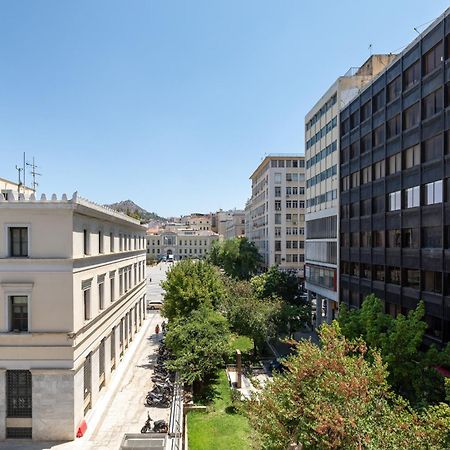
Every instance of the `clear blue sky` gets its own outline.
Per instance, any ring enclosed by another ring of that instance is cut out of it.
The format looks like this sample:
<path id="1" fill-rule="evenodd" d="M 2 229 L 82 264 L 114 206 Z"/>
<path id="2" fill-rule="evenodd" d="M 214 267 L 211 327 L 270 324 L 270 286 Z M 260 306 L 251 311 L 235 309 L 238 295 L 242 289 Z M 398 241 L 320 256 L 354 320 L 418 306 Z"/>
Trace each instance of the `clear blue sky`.
<path id="1" fill-rule="evenodd" d="M 16 180 L 15 164 L 20 163 L 24 150 L 30 158 L 34 155 L 44 175 L 40 181 L 40 191 L 47 193 L 79 192 L 83 196 L 102 204 L 129 198 L 145 208 L 166 215 L 242 207 L 250 192 L 249 176 L 267 152 L 304 152 L 304 115 L 335 79 L 350 67 L 360 65 L 369 55 L 368 46 L 372 44 L 374 53 L 394 52 L 417 36 L 413 29 L 439 16 L 448 5 L 448 0 L 314 0 L 203 0 L 121 0 L 47 1 L 3 0 L 0 6 L 0 176 Z"/>

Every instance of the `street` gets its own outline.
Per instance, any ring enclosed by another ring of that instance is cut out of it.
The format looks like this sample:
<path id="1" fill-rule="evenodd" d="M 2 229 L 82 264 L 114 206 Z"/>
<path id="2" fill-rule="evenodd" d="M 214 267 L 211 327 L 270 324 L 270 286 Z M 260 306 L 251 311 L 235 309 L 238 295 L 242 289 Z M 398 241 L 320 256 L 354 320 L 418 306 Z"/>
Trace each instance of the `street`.
<path id="1" fill-rule="evenodd" d="M 160 337 L 154 334 L 156 324 L 160 325 L 162 321 L 159 311 L 149 311 L 146 320 L 136 336 L 111 382 L 109 388 L 101 398 L 88 421 L 88 430 L 84 436 L 73 441 L 64 443 L 36 442 L 28 440 L 8 440 L 0 443 L 0 449 L 41 450 L 71 450 L 75 449 L 92 450 L 114 450 L 118 449 L 122 440 L 124 433 L 139 433 L 147 418 L 147 411 L 154 420 L 164 419 L 168 421 L 168 409 L 145 407 L 145 396 L 152 386 L 151 376 Z M 147 267 L 147 299 L 162 299 L 162 289 L 159 284 L 165 279 L 166 271 L 170 264 L 166 263 L 161 263 L 156 266 Z"/>

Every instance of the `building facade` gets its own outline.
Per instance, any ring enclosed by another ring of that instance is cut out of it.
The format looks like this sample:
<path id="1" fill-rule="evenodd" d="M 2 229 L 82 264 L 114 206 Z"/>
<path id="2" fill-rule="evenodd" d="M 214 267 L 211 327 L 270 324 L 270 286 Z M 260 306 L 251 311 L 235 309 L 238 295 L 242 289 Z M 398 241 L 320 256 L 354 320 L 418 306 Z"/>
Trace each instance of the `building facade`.
<path id="1" fill-rule="evenodd" d="M 326 311 L 325 321 L 330 322 L 336 317 L 338 309 L 338 293 L 339 285 L 338 271 L 339 177 L 339 137 L 340 133 L 339 110 L 360 92 L 363 86 L 372 80 L 374 75 L 378 73 L 393 59 L 394 55 L 372 55 L 360 68 L 352 68 L 343 76 L 338 78 L 308 113 L 305 118 L 306 201 L 306 240 L 305 244 L 306 272 L 306 288 L 310 299 L 315 299 L 317 306 L 317 326 L 322 322 L 322 309 Z"/>
<path id="2" fill-rule="evenodd" d="M 231 218 L 225 222 L 224 231 L 224 235 L 223 235 L 225 239 L 232 239 L 238 237 L 245 237 L 245 211 L 236 210 L 231 212 Z"/>
<path id="3" fill-rule="evenodd" d="M 394 316 L 414 309 L 421 299 L 425 304 L 425 319 L 428 325 L 426 335 L 428 342 L 443 344 L 449 341 L 450 334 L 450 93 L 450 17 L 448 11 L 424 31 L 341 112 L 340 121 L 341 134 L 340 167 L 341 178 L 340 253 L 340 300 L 353 308 L 359 308 L 366 295 L 373 292 L 384 301 L 386 311 Z"/>
<path id="4" fill-rule="evenodd" d="M 87 201 L 75 194 L 71 199 L 55 197 L 35 199 L 34 194 L 27 200 L 10 195 L 7 201 L 0 195 L 0 350 L 0 439 L 21 437 L 36 440 L 73 440 L 80 422 L 89 417 L 99 398 L 106 389 L 128 346 L 144 320 L 145 314 L 145 229 L 135 220 L 125 215 Z"/>
<path id="5" fill-rule="evenodd" d="M 219 239 L 219 235 L 210 231 L 202 230 L 198 230 L 186 228 L 160 230 L 157 234 L 147 234 L 147 258 L 151 260 L 159 260 L 163 258 L 167 258 L 172 255 L 175 260 L 180 260 L 188 258 L 205 258 L 209 253 L 213 242 Z"/>
<path id="6" fill-rule="evenodd" d="M 305 198 L 305 174 L 304 159 L 303 155 L 270 155 L 265 158 L 251 176 L 252 190 L 252 195 L 246 206 L 245 214 L 248 218 L 248 224 L 244 224 L 244 230 L 247 226 L 246 237 L 255 244 L 263 258 L 266 269 L 276 264 L 280 269 L 296 272 L 299 277 L 304 278 L 304 220 Z"/>
<path id="7" fill-rule="evenodd" d="M 34 193 L 33 189 L 28 187 L 23 184 L 18 184 L 9 180 L 0 177 L 0 195 L 2 195 L 4 199 L 8 200 L 8 196 L 12 195 L 18 198 L 19 195 L 24 195 L 24 197 L 27 197 Z"/>

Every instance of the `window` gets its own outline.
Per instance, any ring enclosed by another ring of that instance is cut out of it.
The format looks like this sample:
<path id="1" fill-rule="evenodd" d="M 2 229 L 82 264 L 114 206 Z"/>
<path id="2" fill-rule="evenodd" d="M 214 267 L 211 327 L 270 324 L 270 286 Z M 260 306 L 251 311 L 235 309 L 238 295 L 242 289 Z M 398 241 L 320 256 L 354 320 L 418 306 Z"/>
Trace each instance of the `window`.
<path id="1" fill-rule="evenodd" d="M 384 106 L 384 102 L 385 96 L 384 90 L 382 90 L 373 97 L 372 105 L 373 107 L 373 111 L 374 113 L 379 110 Z"/>
<path id="2" fill-rule="evenodd" d="M 83 290 L 84 313 L 84 320 L 90 320 L 91 316 L 90 294 L 90 289 L 87 289 Z"/>
<path id="3" fill-rule="evenodd" d="M 423 57 L 423 74 L 426 75 L 431 72 L 439 66 L 443 60 L 443 46 L 442 42 L 441 42 L 427 52 Z"/>
<path id="4" fill-rule="evenodd" d="M 275 173 L 274 176 L 274 182 L 277 184 L 281 184 L 281 177 L 282 179 L 281 175 L 283 174 L 279 173 Z"/>
<path id="5" fill-rule="evenodd" d="M 275 213 L 275 224 L 281 224 L 281 214 L 277 213 L 276 215 Z"/>
<path id="6" fill-rule="evenodd" d="M 373 171 L 373 179 L 376 180 L 384 177 L 385 175 L 385 161 L 383 160 L 378 162 L 373 165 L 374 170 Z"/>
<path id="7" fill-rule="evenodd" d="M 279 186 L 275 186 L 275 197 L 281 197 L 281 187 Z M 287 195 L 289 195 L 288 192 Z"/>
<path id="8" fill-rule="evenodd" d="M 281 236 L 281 227 L 275 227 L 275 236 L 277 237 Z M 289 234 L 291 233 L 288 233 L 287 228 L 286 230 L 286 234 Z"/>
<path id="9" fill-rule="evenodd" d="M 353 247 L 359 247 L 360 245 L 359 232 L 353 232 L 351 233 L 350 234 L 350 246 Z"/>
<path id="10" fill-rule="evenodd" d="M 382 124 L 381 126 L 377 127 L 373 132 L 373 147 L 376 147 L 382 144 L 384 139 L 384 129 Z"/>
<path id="11" fill-rule="evenodd" d="M 371 214 L 372 213 L 371 208 L 371 199 L 365 199 L 367 200 L 363 200 L 359 203 L 361 204 L 360 208 L 361 216 L 367 216 Z"/>
<path id="12" fill-rule="evenodd" d="M 400 94 L 401 92 L 401 77 L 399 76 L 387 85 L 387 101 L 390 102 L 397 98 Z"/>
<path id="13" fill-rule="evenodd" d="M 422 227 L 422 248 L 442 248 L 442 230 L 440 226 L 434 226 L 432 227 Z"/>
<path id="14" fill-rule="evenodd" d="M 370 107 L 370 100 L 363 105 L 361 106 L 361 110 L 360 114 L 361 118 L 361 123 L 370 117 L 371 108 Z"/>
<path id="15" fill-rule="evenodd" d="M 427 140 L 423 142 L 423 161 L 426 162 L 441 158 L 443 151 L 443 135 L 437 135 L 432 138 Z"/>
<path id="16" fill-rule="evenodd" d="M 396 191 L 389 194 L 389 198 L 388 211 L 393 211 L 400 210 L 401 208 L 401 191 Z"/>
<path id="17" fill-rule="evenodd" d="M 420 290 L 420 271 L 418 270 L 406 269 L 404 272 L 405 276 L 404 277 L 404 286 L 409 287 Z"/>
<path id="18" fill-rule="evenodd" d="M 387 275 L 387 280 L 386 280 L 388 283 L 400 285 L 401 281 L 401 273 L 400 268 L 396 267 L 387 267 L 386 273 Z"/>
<path id="19" fill-rule="evenodd" d="M 110 234 L 110 252 L 114 252 L 115 251 L 114 248 L 114 236 L 112 232 Z"/>
<path id="20" fill-rule="evenodd" d="M 87 229 L 84 229 L 83 232 L 83 247 L 84 255 L 88 255 L 89 253 L 89 233 Z"/>
<path id="21" fill-rule="evenodd" d="M 350 245 L 350 240 L 349 233 L 341 233 L 341 241 L 340 245 L 343 247 L 349 247 Z"/>
<path id="22" fill-rule="evenodd" d="M 349 189 L 350 187 L 350 177 L 348 176 L 343 176 L 341 182 L 341 187 L 342 191 L 345 191 Z"/>
<path id="23" fill-rule="evenodd" d="M 359 123 L 358 110 L 350 115 L 350 128 L 352 129 L 356 127 Z"/>
<path id="24" fill-rule="evenodd" d="M 384 196 L 378 196 L 373 198 L 373 213 L 375 214 L 377 213 L 381 213 L 385 211 L 385 200 Z"/>
<path id="25" fill-rule="evenodd" d="M 418 61 L 415 63 L 410 67 L 404 71 L 404 90 L 408 89 L 417 83 L 420 79 L 420 62 Z"/>
<path id="26" fill-rule="evenodd" d="M 365 184 L 372 181 L 372 170 L 371 166 L 367 167 L 366 167 L 361 170 L 362 176 L 362 184 Z"/>
<path id="27" fill-rule="evenodd" d="M 420 148 L 419 144 L 409 148 L 404 151 L 404 157 L 405 169 L 407 169 L 420 164 L 421 161 L 420 156 Z"/>
<path id="28" fill-rule="evenodd" d="M 428 205 L 435 204 L 443 202 L 443 184 L 442 179 L 431 183 L 425 184 L 425 204 Z"/>
<path id="29" fill-rule="evenodd" d="M 358 217 L 359 215 L 359 202 L 353 202 L 355 203 L 351 203 L 350 208 L 350 217 Z"/>
<path id="30" fill-rule="evenodd" d="M 352 159 L 358 156 L 359 154 L 359 144 L 360 143 L 356 142 L 350 145 L 350 159 Z"/>
<path id="31" fill-rule="evenodd" d="M 351 186 L 352 188 L 357 187 L 360 185 L 360 172 L 358 171 L 351 174 Z"/>
<path id="32" fill-rule="evenodd" d="M 349 205 L 347 204 L 343 205 L 341 205 L 341 218 L 344 219 L 348 219 L 350 216 L 350 212 Z"/>
<path id="33" fill-rule="evenodd" d="M 368 279 L 371 279 L 371 269 L 370 265 L 366 264 L 361 264 L 361 277 Z"/>
<path id="34" fill-rule="evenodd" d="M 103 253 L 103 234 L 100 230 L 98 233 L 98 253 Z"/>
<path id="35" fill-rule="evenodd" d="M 369 231 L 364 231 L 366 232 L 361 232 L 361 247 L 371 247 L 372 245 L 371 236 L 371 232 Z"/>
<path id="36" fill-rule="evenodd" d="M 115 279 L 114 275 L 110 275 L 110 301 L 113 302 L 115 301 Z"/>
<path id="37" fill-rule="evenodd" d="M 393 230 L 388 230 L 387 233 L 387 247 L 392 248 L 397 248 L 401 247 L 401 233 L 399 229 L 395 229 Z"/>
<path id="38" fill-rule="evenodd" d="M 380 230 L 376 230 L 372 232 L 372 237 L 373 247 L 375 248 L 384 247 L 384 231 Z"/>
<path id="39" fill-rule="evenodd" d="M 420 233 L 419 229 L 413 228 L 407 228 L 402 230 L 402 243 L 404 248 L 413 248 L 418 249 L 420 246 Z"/>
<path id="40" fill-rule="evenodd" d="M 10 296 L 10 331 L 19 332 L 28 332 L 28 296 Z"/>
<path id="41" fill-rule="evenodd" d="M 391 175 L 401 171 L 402 167 L 401 160 L 401 153 L 398 153 L 388 158 L 388 173 Z"/>
<path id="42" fill-rule="evenodd" d="M 281 241 L 277 240 L 275 242 L 275 251 L 281 251 Z"/>
<path id="43" fill-rule="evenodd" d="M 100 311 L 101 310 L 104 309 L 104 283 L 103 281 L 98 284 L 99 306 Z"/>
<path id="44" fill-rule="evenodd" d="M 423 119 L 429 118 L 443 110 L 444 103 L 443 98 L 443 89 L 438 89 L 424 98 L 423 97 L 422 104 L 422 113 Z"/>
<path id="45" fill-rule="evenodd" d="M 373 279 L 377 281 L 385 281 L 385 271 L 384 266 L 378 265 L 373 265 L 372 268 L 373 275 Z"/>
<path id="46" fill-rule="evenodd" d="M 362 154 L 370 150 L 371 148 L 371 134 L 369 133 L 361 138 L 360 146 L 361 154 Z"/>
<path id="47" fill-rule="evenodd" d="M 277 211 L 281 211 L 281 201 L 279 200 L 275 200 L 275 210 Z"/>
<path id="48" fill-rule="evenodd" d="M 419 102 L 417 102 L 403 112 L 403 130 L 407 130 L 417 125 L 420 121 L 420 106 Z"/>
<path id="49" fill-rule="evenodd" d="M 10 257 L 28 257 L 28 227 L 9 227 L 9 237 Z"/>
<path id="50" fill-rule="evenodd" d="M 427 271 L 423 271 L 423 288 L 425 291 L 437 293 L 442 293 L 442 272 Z"/>
<path id="51" fill-rule="evenodd" d="M 360 273 L 360 267 L 358 263 L 350 263 L 350 275 L 354 276 L 359 277 Z"/>
<path id="52" fill-rule="evenodd" d="M 387 139 L 393 138 L 394 137 L 401 133 L 400 117 L 400 113 L 392 118 L 387 121 Z"/>
<path id="53" fill-rule="evenodd" d="M 405 190 L 405 207 L 408 208 L 416 207 L 420 206 L 420 186 L 416 186 Z"/>
<path id="54" fill-rule="evenodd" d="M 32 376 L 30 371 L 26 370 L 6 370 L 6 382 L 7 390 L 6 394 L 7 398 L 7 417 L 12 418 L 17 418 L 32 417 Z"/>

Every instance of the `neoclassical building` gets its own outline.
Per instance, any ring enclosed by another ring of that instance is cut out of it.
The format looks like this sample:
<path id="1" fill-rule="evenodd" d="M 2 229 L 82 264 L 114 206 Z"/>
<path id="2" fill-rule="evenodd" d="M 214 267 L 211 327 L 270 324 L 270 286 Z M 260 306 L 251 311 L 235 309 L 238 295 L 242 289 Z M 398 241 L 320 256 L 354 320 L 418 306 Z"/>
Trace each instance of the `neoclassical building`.
<path id="1" fill-rule="evenodd" d="M 35 440 L 72 440 L 82 419 L 88 419 L 99 398 L 108 388 L 109 382 L 145 317 L 145 229 L 135 220 L 125 215 L 82 199 L 75 193 L 72 198 L 43 197 L 36 199 L 33 194 L 26 200 L 11 193 L 7 199 L 0 197 L 0 439 L 23 437 Z"/>

